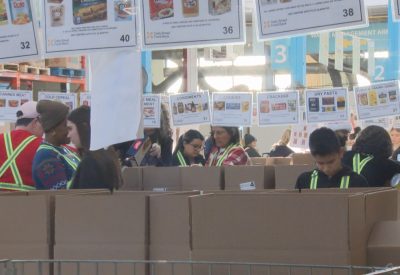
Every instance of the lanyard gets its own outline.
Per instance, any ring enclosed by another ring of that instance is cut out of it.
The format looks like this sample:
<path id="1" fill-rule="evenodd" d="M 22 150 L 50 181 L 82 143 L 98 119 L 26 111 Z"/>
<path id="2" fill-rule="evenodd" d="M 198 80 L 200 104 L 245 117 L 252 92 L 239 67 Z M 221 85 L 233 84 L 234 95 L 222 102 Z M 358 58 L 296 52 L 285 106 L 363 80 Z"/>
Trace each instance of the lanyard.
<path id="1" fill-rule="evenodd" d="M 361 172 L 367 163 L 373 159 L 373 156 L 368 156 L 364 159 L 360 161 L 360 154 L 358 153 L 356 153 L 353 158 L 353 169 L 357 174 L 361 174 Z"/>
<path id="2" fill-rule="evenodd" d="M 318 171 L 316 170 L 314 170 L 311 176 L 310 189 L 317 189 L 318 177 Z M 348 189 L 349 187 L 350 180 L 350 176 L 344 176 L 341 178 L 340 189 Z"/>
<path id="3" fill-rule="evenodd" d="M 215 165 L 216 166 L 222 166 L 223 161 L 226 159 L 230 152 L 236 145 L 237 144 L 230 144 L 225 150 L 221 157 L 218 160 L 218 151 L 213 157 L 213 162 L 212 160 L 209 164 L 209 166 L 213 166 L 212 165 L 217 158 L 217 161 Z"/>
<path id="4" fill-rule="evenodd" d="M 188 166 L 181 152 L 179 150 L 177 153 L 177 157 L 180 164 L 180 166 L 186 167 L 187 166 Z"/>

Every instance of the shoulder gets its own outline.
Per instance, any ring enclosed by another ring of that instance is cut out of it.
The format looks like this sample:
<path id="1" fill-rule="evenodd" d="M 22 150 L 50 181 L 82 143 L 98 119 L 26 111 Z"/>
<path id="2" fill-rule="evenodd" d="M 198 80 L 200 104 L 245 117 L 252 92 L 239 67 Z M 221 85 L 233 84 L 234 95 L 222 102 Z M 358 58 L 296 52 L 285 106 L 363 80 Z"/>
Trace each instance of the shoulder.
<path id="1" fill-rule="evenodd" d="M 314 171 L 314 170 L 310 171 L 304 172 L 303 173 L 299 175 L 297 179 L 295 188 L 298 189 L 309 188 L 311 176 Z"/>

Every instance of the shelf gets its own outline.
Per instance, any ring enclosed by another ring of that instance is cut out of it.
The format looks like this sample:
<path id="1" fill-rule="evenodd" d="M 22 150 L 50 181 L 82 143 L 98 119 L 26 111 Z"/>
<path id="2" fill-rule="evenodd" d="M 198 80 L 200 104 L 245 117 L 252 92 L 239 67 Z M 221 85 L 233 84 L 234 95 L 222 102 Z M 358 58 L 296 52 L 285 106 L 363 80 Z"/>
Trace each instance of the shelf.
<path id="1" fill-rule="evenodd" d="M 0 77 L 11 78 L 18 78 L 21 80 L 41 81 L 43 82 L 64 83 L 70 83 L 74 84 L 85 85 L 85 78 L 72 78 L 55 76 L 41 75 L 36 75 L 25 73 L 9 71 L 0 71 Z"/>

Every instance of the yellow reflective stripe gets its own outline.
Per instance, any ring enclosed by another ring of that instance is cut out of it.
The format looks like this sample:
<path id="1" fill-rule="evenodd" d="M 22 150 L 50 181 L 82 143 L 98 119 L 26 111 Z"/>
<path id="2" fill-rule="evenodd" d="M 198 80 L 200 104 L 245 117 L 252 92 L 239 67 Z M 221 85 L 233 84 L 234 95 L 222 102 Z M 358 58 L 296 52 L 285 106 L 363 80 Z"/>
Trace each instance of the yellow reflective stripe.
<path id="1" fill-rule="evenodd" d="M 38 149 L 38 151 L 42 149 L 52 150 L 62 157 L 75 171 L 79 165 L 66 156 L 53 147 L 48 145 L 42 144 L 41 144 Z M 69 154 L 70 154 L 77 159 L 78 163 L 80 160 L 80 158 L 74 153 L 67 148 L 63 147 L 67 152 Z"/>
<path id="2" fill-rule="evenodd" d="M 73 180 L 73 177 L 71 180 L 67 182 L 66 190 L 67 189 L 71 189 Z"/>
<path id="3" fill-rule="evenodd" d="M 234 147 L 238 144 L 232 144 L 228 146 L 223 154 L 219 160 L 217 161 L 216 166 L 222 166 L 223 161 L 226 159 L 232 149 L 234 149 Z"/>
<path id="4" fill-rule="evenodd" d="M 350 176 L 344 176 L 341 178 L 341 182 L 340 187 L 342 189 L 348 189 L 349 187 L 350 180 Z"/>
<path id="5" fill-rule="evenodd" d="M 18 186 L 18 185 L 10 183 L 1 183 L 0 181 L 0 189 L 5 189 L 17 191 L 25 191 L 36 190 L 36 188 L 31 186 L 25 185 Z"/>
<path id="6" fill-rule="evenodd" d="M 373 156 L 369 156 L 367 157 L 360 162 L 359 169 L 359 173 L 361 173 L 361 172 L 367 163 L 373 159 Z"/>
<path id="7" fill-rule="evenodd" d="M 315 169 L 311 175 L 310 189 L 317 189 L 318 175 L 318 171 L 316 170 Z"/>
<path id="8" fill-rule="evenodd" d="M 10 165 L 11 171 L 16 185 L 21 185 L 22 181 L 18 175 L 18 173 L 15 168 L 15 163 L 13 159 L 12 160 L 13 151 L 9 133 L 6 133 L 4 136 L 5 145 L 7 154 L 7 158 L 10 159 Z"/>
<path id="9" fill-rule="evenodd" d="M 353 170 L 358 174 L 360 174 L 360 171 L 358 170 L 359 168 L 360 158 L 360 154 L 356 153 L 353 158 Z"/>
<path id="10" fill-rule="evenodd" d="M 180 165 L 181 166 L 185 167 L 189 165 L 186 164 L 186 162 L 181 152 L 179 150 L 177 153 L 177 157 L 179 161 Z"/>

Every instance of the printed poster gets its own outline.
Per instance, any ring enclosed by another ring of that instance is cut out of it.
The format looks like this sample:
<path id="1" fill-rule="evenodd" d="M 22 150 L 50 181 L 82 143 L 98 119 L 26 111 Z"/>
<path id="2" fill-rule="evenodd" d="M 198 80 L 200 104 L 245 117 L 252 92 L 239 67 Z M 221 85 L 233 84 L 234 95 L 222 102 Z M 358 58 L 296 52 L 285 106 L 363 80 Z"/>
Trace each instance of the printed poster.
<path id="1" fill-rule="evenodd" d="M 31 4 L 31 0 L 0 0 L 0 63 L 5 63 L 6 61 L 18 59 L 35 59 L 39 55 L 36 37 L 35 21 L 32 10 Z"/>
<path id="2" fill-rule="evenodd" d="M 288 92 L 271 92 L 259 93 L 257 96 L 259 119 L 259 126 L 278 125 L 297 124 L 299 121 L 299 112 L 298 108 L 299 104 L 299 95 L 297 91 L 292 91 Z"/>
<path id="3" fill-rule="evenodd" d="M 244 42 L 245 38 L 244 15 L 243 0 L 141 0 L 142 6 L 142 18 L 143 48 L 168 48 L 214 44 L 218 45 L 232 43 Z"/>
<path id="4" fill-rule="evenodd" d="M 347 121 L 349 117 L 347 92 L 347 88 L 333 88 L 329 89 L 320 89 L 306 90 L 306 117 L 308 123 L 332 122 Z"/>
<path id="5" fill-rule="evenodd" d="M 38 93 L 38 100 L 47 100 L 58 101 L 63 103 L 68 106 L 70 110 L 77 108 L 77 97 L 75 93 L 70 93 L 52 92 L 48 92 L 42 91 Z"/>
<path id="6" fill-rule="evenodd" d="M 309 33 L 320 31 L 327 31 L 336 29 L 351 28 L 366 26 L 368 21 L 366 11 L 364 5 L 364 1 L 360 0 L 281 0 L 255 0 L 256 8 L 258 32 L 258 38 L 264 40 L 272 38 L 284 37 Z"/>
<path id="7" fill-rule="evenodd" d="M 89 106 L 90 108 L 91 104 L 91 93 L 85 92 L 79 94 L 79 98 L 80 106 Z"/>
<path id="8" fill-rule="evenodd" d="M 6 121 L 15 122 L 17 118 L 16 114 L 20 106 L 25 103 L 32 100 L 32 91 L 10 90 L 0 90 L 0 121 Z"/>
<path id="9" fill-rule="evenodd" d="M 214 126 L 230 126 L 234 127 L 243 126 L 250 126 L 252 119 L 252 93 L 232 92 L 234 93 L 213 93 L 212 98 L 212 104 L 213 108 L 212 115 L 212 120 L 211 124 Z"/>
<path id="10" fill-rule="evenodd" d="M 143 127 L 146 128 L 160 128 L 160 122 L 161 102 L 161 96 L 159 95 L 143 95 Z"/>
<path id="11" fill-rule="evenodd" d="M 209 92 L 189 92 L 191 93 L 186 93 L 170 95 L 170 106 L 172 117 L 173 125 L 178 126 L 210 123 Z"/>
<path id="12" fill-rule="evenodd" d="M 296 125 L 292 126 L 291 130 L 291 134 L 289 146 L 292 148 L 296 148 L 304 150 L 304 151 L 309 149 L 309 136 L 314 130 L 318 128 L 318 126 L 316 125 L 298 124 L 300 125 Z"/>
<path id="13" fill-rule="evenodd" d="M 387 82 L 382 82 L 363 87 L 354 87 L 355 92 L 356 102 L 357 107 L 358 119 L 363 120 L 374 118 L 392 116 L 398 115 L 400 111 L 399 104 L 399 81 L 389 81 Z"/>
<path id="14" fill-rule="evenodd" d="M 109 49 L 134 48 L 137 46 L 137 0 L 72 0 L 68 1 L 58 0 L 43 0 L 44 32 L 44 51 L 47 56 L 64 54 L 74 54 L 89 51 Z"/>

